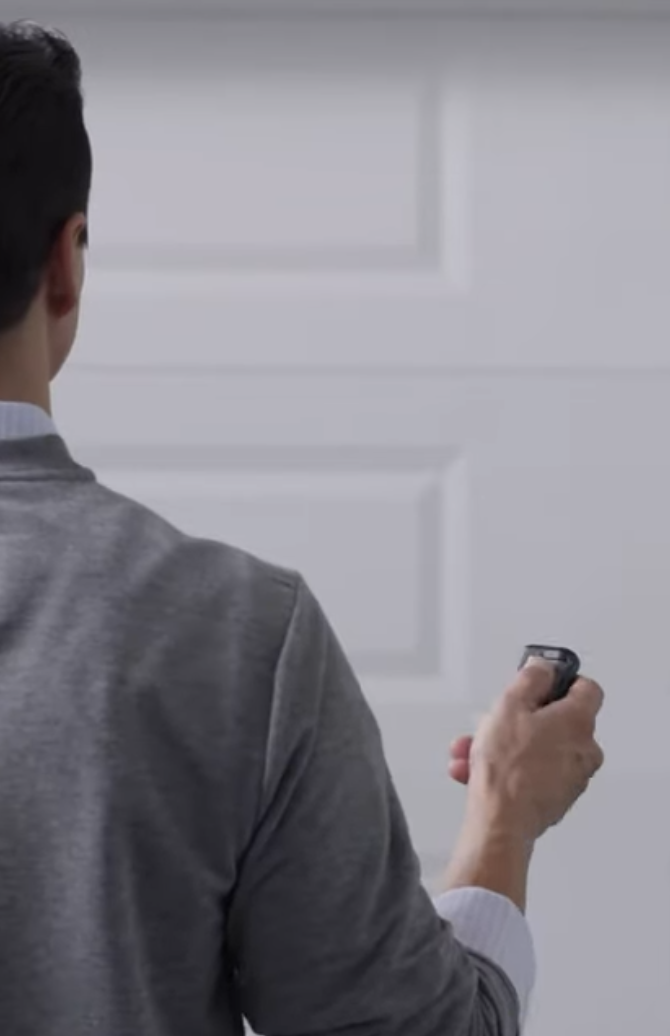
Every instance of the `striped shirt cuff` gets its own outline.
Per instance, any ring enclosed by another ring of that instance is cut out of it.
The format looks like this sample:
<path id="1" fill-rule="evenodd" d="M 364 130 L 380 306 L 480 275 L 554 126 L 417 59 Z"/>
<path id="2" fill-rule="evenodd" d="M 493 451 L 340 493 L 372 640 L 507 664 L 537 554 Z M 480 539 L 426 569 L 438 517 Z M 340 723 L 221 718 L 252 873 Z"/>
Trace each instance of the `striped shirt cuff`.
<path id="1" fill-rule="evenodd" d="M 521 1009 L 521 1024 L 525 1024 L 531 995 L 536 979 L 536 957 L 530 928 L 524 916 L 510 900 L 496 893 L 480 888 L 453 889 L 434 900 L 439 917 L 451 924 L 456 939 L 466 948 L 488 959 L 505 973 L 517 992 Z"/>

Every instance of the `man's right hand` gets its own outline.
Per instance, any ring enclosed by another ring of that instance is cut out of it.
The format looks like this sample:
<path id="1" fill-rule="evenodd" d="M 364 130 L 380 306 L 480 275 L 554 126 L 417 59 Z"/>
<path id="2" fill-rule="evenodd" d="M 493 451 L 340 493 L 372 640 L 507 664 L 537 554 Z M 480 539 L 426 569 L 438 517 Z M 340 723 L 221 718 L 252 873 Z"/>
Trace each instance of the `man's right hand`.
<path id="1" fill-rule="evenodd" d="M 595 738 L 596 719 L 603 703 L 603 691 L 595 682 L 580 677 L 563 700 L 547 705 L 554 674 L 551 664 L 534 660 L 521 671 L 490 714 L 482 722 L 473 739 L 461 739 L 452 746 L 451 776 L 469 785 L 467 814 L 470 822 L 502 827 L 531 842 L 560 821 L 586 788 L 603 763 L 603 753 Z"/>

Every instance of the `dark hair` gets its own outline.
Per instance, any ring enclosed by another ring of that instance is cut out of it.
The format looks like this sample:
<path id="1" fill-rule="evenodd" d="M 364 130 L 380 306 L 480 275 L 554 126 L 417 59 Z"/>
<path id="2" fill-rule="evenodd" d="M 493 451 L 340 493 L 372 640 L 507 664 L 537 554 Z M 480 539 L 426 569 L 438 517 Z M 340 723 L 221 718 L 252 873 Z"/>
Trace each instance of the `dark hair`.
<path id="1" fill-rule="evenodd" d="M 84 122 L 80 59 L 64 35 L 28 22 L 0 23 L 0 334 L 12 328 L 23 320 L 38 291 L 42 275 L 58 235 L 71 217 L 88 211 L 92 174 L 91 146 Z M 87 234 L 83 234 L 82 245 L 87 243 Z"/>

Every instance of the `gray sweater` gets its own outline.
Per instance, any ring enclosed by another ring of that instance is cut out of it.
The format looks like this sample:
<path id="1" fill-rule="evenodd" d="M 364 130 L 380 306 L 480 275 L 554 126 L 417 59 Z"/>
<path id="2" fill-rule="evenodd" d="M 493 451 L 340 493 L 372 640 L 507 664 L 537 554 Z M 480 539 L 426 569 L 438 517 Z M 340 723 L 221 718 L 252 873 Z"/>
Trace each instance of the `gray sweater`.
<path id="1" fill-rule="evenodd" d="M 498 967 L 460 945 L 423 890 L 407 827 L 384 758 L 379 731 L 350 667 L 316 600 L 299 577 L 217 543 L 189 538 L 143 508 L 99 486 L 91 473 L 74 463 L 60 437 L 0 443 L 0 1032 L 5 1036 L 230 1036 L 241 1033 L 244 1013 L 258 1033 L 280 1036 L 517 1036 L 518 1002 L 512 984 Z"/>

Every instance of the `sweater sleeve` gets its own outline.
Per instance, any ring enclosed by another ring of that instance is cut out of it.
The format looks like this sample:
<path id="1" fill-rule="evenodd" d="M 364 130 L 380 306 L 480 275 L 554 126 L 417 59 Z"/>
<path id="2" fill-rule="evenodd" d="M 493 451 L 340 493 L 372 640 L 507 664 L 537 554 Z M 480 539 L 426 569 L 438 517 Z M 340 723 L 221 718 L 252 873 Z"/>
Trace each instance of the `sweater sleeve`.
<path id="1" fill-rule="evenodd" d="M 440 915 L 423 886 L 407 823 L 386 763 L 378 726 L 332 629 L 311 592 L 301 583 L 275 675 L 265 757 L 265 785 L 254 837 L 246 854 L 228 916 L 228 944 L 232 953 L 241 1008 L 255 1031 L 271 1036 L 408 1036 L 519 1036 L 520 1002 L 518 979 L 503 952 L 486 957 L 487 944 L 474 940 L 471 949 L 456 934 L 475 933 L 455 908 L 453 920 Z"/>
<path id="2" fill-rule="evenodd" d="M 454 934 L 467 949 L 494 964 L 508 977 L 514 987 L 520 1003 L 522 1026 L 527 1017 L 530 999 L 536 979 L 536 961 L 533 940 L 527 920 L 515 904 L 505 897 L 491 891 L 480 888 L 462 888 L 445 893 L 434 902 L 440 916 L 451 923 Z"/>

